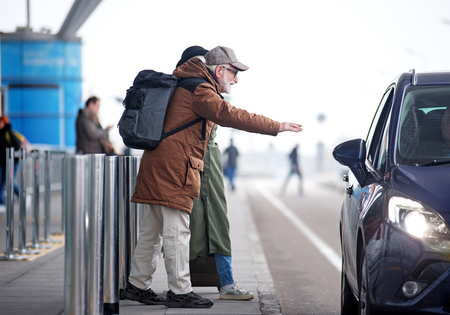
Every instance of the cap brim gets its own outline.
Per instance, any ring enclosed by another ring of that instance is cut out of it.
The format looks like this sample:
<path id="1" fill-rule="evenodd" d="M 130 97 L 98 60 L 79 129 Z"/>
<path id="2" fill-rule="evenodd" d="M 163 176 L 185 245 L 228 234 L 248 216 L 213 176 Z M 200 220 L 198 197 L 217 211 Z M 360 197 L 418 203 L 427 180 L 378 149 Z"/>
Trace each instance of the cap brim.
<path id="1" fill-rule="evenodd" d="M 240 71 L 245 71 L 249 69 L 249 67 L 239 62 L 234 62 L 236 63 L 229 63 L 233 66 Z"/>

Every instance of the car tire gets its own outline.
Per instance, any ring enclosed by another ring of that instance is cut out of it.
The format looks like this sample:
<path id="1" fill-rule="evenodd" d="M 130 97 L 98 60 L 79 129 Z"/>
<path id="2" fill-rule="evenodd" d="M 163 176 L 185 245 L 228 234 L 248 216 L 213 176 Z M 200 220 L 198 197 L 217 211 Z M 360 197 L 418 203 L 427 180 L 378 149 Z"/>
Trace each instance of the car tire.
<path id="1" fill-rule="evenodd" d="M 344 258 L 342 258 L 341 281 L 341 315 L 357 315 L 358 313 L 358 303 L 349 285 L 346 275 L 344 271 Z"/>
<path id="2" fill-rule="evenodd" d="M 366 257 L 364 245 L 361 250 L 360 258 L 359 262 L 358 281 L 358 295 L 359 299 L 358 304 L 358 315 L 374 315 L 371 308 L 370 296 L 368 282 L 368 275 Z"/>

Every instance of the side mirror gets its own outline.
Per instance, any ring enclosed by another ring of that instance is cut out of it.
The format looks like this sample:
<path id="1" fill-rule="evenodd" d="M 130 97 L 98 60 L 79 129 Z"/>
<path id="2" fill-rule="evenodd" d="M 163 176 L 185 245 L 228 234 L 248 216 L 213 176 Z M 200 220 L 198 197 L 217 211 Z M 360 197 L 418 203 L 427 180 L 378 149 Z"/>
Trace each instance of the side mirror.
<path id="1" fill-rule="evenodd" d="M 366 181 L 368 177 L 368 173 L 365 166 L 366 152 L 366 144 L 364 140 L 360 139 L 354 139 L 342 143 L 335 147 L 332 154 L 335 160 L 341 164 L 350 168 L 350 169 L 355 176 L 360 186 L 363 186 Z"/>

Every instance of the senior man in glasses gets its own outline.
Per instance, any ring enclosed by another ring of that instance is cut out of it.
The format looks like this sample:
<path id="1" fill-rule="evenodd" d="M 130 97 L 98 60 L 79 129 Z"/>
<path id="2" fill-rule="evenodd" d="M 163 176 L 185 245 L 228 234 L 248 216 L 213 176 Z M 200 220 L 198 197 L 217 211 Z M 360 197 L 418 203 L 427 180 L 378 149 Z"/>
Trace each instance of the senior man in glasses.
<path id="1" fill-rule="evenodd" d="M 192 291 L 189 268 L 189 245 L 191 234 L 189 228 L 190 216 L 193 206 L 193 199 L 199 199 L 201 181 L 200 172 L 204 171 L 204 158 L 210 138 L 216 124 L 247 131 L 275 136 L 280 132 L 287 131 L 298 132 L 303 129 L 299 124 L 285 122 L 281 123 L 261 115 L 253 114 L 233 106 L 222 98 L 221 93 L 231 93 L 231 85 L 238 83 L 237 72 L 248 70 L 247 66 L 238 61 L 232 49 L 219 46 L 205 54 L 205 62 L 198 58 L 191 58 L 179 66 L 173 74 L 179 78 L 196 78 L 185 84 L 181 84 L 175 89 L 169 104 L 163 126 L 165 131 L 173 130 L 189 122 L 202 118 L 205 119 L 161 141 L 157 148 L 151 151 L 144 151 L 141 162 L 132 202 L 146 204 L 140 223 L 139 238 L 132 261 L 130 275 L 122 296 L 126 298 L 148 304 L 163 304 L 168 307 L 197 308 L 208 308 L 214 304 L 212 300 L 200 297 Z M 162 244 L 164 249 L 164 257 L 169 289 L 165 300 L 151 289 L 152 279 Z"/>

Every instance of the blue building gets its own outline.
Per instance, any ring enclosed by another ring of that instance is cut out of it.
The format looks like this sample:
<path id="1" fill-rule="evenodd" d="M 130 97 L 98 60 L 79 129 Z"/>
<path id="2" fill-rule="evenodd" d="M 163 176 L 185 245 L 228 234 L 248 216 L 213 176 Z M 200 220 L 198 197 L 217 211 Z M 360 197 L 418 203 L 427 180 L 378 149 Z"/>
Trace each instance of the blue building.
<path id="1" fill-rule="evenodd" d="M 21 133 L 35 146 L 43 146 L 53 149 L 64 150 L 74 148 L 76 139 L 75 130 L 75 122 L 78 110 L 83 105 L 82 94 L 82 70 L 81 39 L 74 35 L 101 0 L 75 0 L 69 13 L 58 34 L 38 33 L 33 32 L 29 26 L 20 28 L 15 33 L 0 33 L 1 86 L 2 114 L 10 117 L 13 128 Z"/>
<path id="2" fill-rule="evenodd" d="M 75 145 L 75 121 L 78 109 L 82 103 L 81 41 L 62 41 L 51 35 L 22 32 L 2 34 L 0 43 L 1 55 L 1 81 L 3 101 L 2 114 L 9 116 L 14 129 L 20 132 L 33 144 L 42 144 L 61 149 Z"/>

